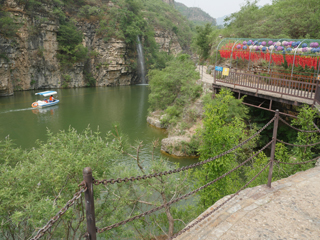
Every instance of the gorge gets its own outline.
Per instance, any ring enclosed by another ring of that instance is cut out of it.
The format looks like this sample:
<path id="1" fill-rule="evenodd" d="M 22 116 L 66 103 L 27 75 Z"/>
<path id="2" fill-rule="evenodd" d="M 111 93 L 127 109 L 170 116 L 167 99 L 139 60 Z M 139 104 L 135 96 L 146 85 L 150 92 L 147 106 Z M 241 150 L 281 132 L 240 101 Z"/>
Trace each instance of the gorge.
<path id="1" fill-rule="evenodd" d="M 47 88 L 62 88 L 96 86 L 110 86 L 129 85 L 141 83 L 137 71 L 137 50 L 129 32 L 135 27 L 134 31 L 140 31 L 142 35 L 141 42 L 147 46 L 149 57 L 146 63 L 148 67 L 155 62 L 157 52 L 161 51 L 176 54 L 182 51 L 181 36 L 173 31 L 171 25 L 179 24 L 183 18 L 172 14 L 176 10 L 170 5 L 159 0 L 142 7 L 146 10 L 136 10 L 126 1 L 80 1 L 80 3 L 58 4 L 54 1 L 38 1 L 39 5 L 32 5 L 28 2 L 13 0 L 1 0 L 0 5 L 1 19 L 11 19 L 11 27 L 17 30 L 10 36 L 3 35 L 0 28 L 0 96 L 14 95 L 14 91 Z M 71 29 L 74 23 L 74 31 L 82 35 L 80 43 L 68 49 L 68 38 L 65 45 L 62 39 L 63 29 Z M 159 16 L 152 16 L 150 9 L 159 6 L 163 7 L 163 12 L 170 10 L 169 15 L 172 20 L 170 24 L 158 22 Z M 121 23 L 126 14 L 132 15 L 129 23 Z M 137 27 L 133 21 L 139 21 L 143 22 Z M 152 20 L 147 22 L 149 16 Z"/>

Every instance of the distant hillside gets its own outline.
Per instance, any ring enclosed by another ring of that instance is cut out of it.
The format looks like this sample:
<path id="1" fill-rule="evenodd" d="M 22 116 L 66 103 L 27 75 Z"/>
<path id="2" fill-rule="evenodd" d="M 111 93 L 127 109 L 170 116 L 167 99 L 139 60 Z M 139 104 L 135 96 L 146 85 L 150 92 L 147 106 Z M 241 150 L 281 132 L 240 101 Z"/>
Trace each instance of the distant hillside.
<path id="1" fill-rule="evenodd" d="M 178 2 L 174 2 L 175 7 L 183 16 L 187 17 L 187 19 L 197 25 L 204 25 L 207 23 L 211 23 L 212 25 L 216 25 L 216 19 L 211 17 L 208 13 L 205 12 L 201 9 L 197 7 L 190 7 L 190 8 L 183 4 Z"/>
<path id="2" fill-rule="evenodd" d="M 223 27 L 224 23 L 224 19 L 229 16 L 231 15 L 229 14 L 230 15 L 226 15 L 222 17 L 216 18 L 216 22 L 217 26 L 222 25 Z"/>

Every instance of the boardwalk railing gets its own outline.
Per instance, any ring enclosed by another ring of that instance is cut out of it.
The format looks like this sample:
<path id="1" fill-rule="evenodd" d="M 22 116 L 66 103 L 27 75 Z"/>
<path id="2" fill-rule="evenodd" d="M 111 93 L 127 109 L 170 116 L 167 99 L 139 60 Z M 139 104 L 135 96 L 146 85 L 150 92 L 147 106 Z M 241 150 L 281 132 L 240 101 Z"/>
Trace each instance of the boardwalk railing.
<path id="1" fill-rule="evenodd" d="M 257 74 L 246 73 L 239 71 L 235 70 L 231 70 L 228 76 L 223 76 L 221 71 L 214 71 L 214 84 L 224 83 L 228 87 L 236 88 L 242 87 L 254 89 L 256 94 L 262 91 L 279 94 L 281 99 L 284 95 L 291 96 L 302 99 L 313 100 L 313 104 L 317 103 L 320 104 L 320 90 L 318 87 L 319 81 L 315 79 L 306 81 L 304 81 L 306 79 L 301 79 L 302 81 L 290 80 L 288 79 L 265 76 L 263 76 L 268 74 L 261 73 Z"/>
<path id="2" fill-rule="evenodd" d="M 32 240 L 40 239 L 46 232 L 50 230 L 57 220 L 73 205 L 74 205 L 76 200 L 82 197 L 82 193 L 85 193 L 85 202 L 87 225 L 87 231 L 84 236 L 88 239 L 96 240 L 98 234 L 112 229 L 151 214 L 157 211 L 165 208 L 200 191 L 222 179 L 243 166 L 250 161 L 254 161 L 256 156 L 257 156 L 268 147 L 271 146 L 271 154 L 267 164 L 261 168 L 259 172 L 235 193 L 218 206 L 202 217 L 177 233 L 167 238 L 169 239 L 173 239 L 201 222 L 219 209 L 236 196 L 261 174 L 269 166 L 268 180 L 266 178 L 267 186 L 271 187 L 272 181 L 273 167 L 275 163 L 280 164 L 304 164 L 316 161 L 319 157 L 303 162 L 282 162 L 275 159 L 275 150 L 276 142 L 280 142 L 287 145 L 298 147 L 311 147 L 320 144 L 320 142 L 303 145 L 290 144 L 277 139 L 278 125 L 279 120 L 297 131 L 309 133 L 320 133 L 320 130 L 315 126 L 316 130 L 301 130 L 292 126 L 279 116 L 279 111 L 277 110 L 274 117 L 263 127 L 253 135 L 236 146 L 216 156 L 200 162 L 187 166 L 168 171 L 153 173 L 148 175 L 127 177 L 126 178 L 110 179 L 96 180 L 92 174 L 92 170 L 88 167 L 83 169 L 83 181 L 78 185 L 81 186 L 80 191 L 76 192 L 74 196 L 53 218 L 49 220 L 47 224 L 36 233 Z M 93 186 L 103 184 L 103 185 L 114 184 L 123 184 L 134 181 L 141 181 L 152 178 L 164 176 L 188 170 L 208 163 L 228 154 L 241 147 L 256 137 L 272 123 L 273 123 L 273 135 L 272 140 L 246 160 L 241 163 L 237 166 L 219 177 L 196 189 L 186 194 L 176 198 L 160 206 L 150 209 L 150 210 L 117 223 L 101 228 L 96 227 L 95 218 L 95 212 L 93 192 L 94 190 Z"/>

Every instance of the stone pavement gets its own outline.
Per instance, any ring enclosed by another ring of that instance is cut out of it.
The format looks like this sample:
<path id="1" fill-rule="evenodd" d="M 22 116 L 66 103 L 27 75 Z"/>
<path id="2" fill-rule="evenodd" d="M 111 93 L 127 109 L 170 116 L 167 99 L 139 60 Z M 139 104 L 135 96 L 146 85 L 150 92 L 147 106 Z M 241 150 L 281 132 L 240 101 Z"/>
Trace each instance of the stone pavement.
<path id="1" fill-rule="evenodd" d="M 198 65 L 196 71 L 199 71 L 200 75 L 200 77 L 201 81 L 205 84 L 210 84 L 210 89 L 212 89 L 213 77 L 214 76 L 210 76 L 212 75 L 206 73 L 207 69 L 207 66 L 203 66 L 203 77 L 202 74 L 202 65 Z"/>
<path id="2" fill-rule="evenodd" d="M 299 172 L 289 177 L 272 183 L 272 188 L 269 188 L 265 185 L 245 189 L 221 208 L 180 236 L 175 239 L 183 240 L 210 240 L 219 239 L 223 240 L 242 239 L 301 239 L 316 240 L 320 239 L 320 163 L 318 159 L 318 166 L 303 172 Z M 203 215 L 211 211 L 230 197 L 226 196 L 218 201 L 195 220 L 195 221 Z"/>

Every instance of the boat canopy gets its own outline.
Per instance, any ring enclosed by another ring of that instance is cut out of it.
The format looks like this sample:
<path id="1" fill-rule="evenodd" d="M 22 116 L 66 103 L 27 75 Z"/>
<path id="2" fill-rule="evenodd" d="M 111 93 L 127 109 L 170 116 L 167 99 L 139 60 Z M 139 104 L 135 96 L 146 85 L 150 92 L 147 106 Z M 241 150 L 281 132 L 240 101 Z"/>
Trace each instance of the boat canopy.
<path id="1" fill-rule="evenodd" d="M 41 92 L 34 94 L 37 95 L 41 95 L 45 97 L 57 94 L 57 92 L 55 91 L 44 91 L 46 92 Z"/>

